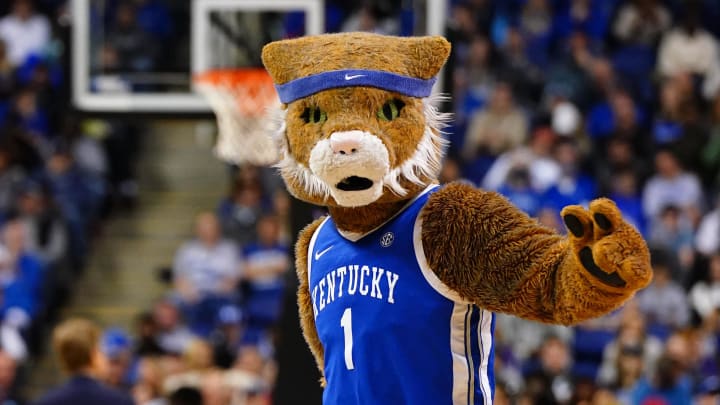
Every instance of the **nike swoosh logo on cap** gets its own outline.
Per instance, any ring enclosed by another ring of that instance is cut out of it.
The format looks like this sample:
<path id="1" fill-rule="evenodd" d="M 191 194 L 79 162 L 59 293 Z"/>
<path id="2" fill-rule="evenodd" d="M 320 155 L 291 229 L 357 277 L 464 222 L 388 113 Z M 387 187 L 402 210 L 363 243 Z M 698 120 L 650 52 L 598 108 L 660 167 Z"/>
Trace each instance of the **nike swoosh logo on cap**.
<path id="1" fill-rule="evenodd" d="M 333 248 L 333 245 L 330 245 L 330 246 L 323 250 L 319 252 L 316 252 L 314 256 L 315 260 L 319 260 L 321 256 L 322 256 L 326 253 L 331 249 Z"/>
<path id="2" fill-rule="evenodd" d="M 355 75 L 351 75 L 345 74 L 345 80 L 347 81 L 355 79 L 360 77 L 364 77 L 366 75 L 361 74 Z"/>

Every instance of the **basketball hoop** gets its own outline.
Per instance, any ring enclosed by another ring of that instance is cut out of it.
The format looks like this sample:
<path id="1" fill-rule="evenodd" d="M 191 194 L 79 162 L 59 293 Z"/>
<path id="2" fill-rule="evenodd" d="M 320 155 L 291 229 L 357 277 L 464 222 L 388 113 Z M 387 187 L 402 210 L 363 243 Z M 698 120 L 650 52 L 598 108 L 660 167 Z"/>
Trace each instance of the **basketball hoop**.
<path id="1" fill-rule="evenodd" d="M 279 105 L 279 100 L 271 78 L 263 68 L 244 68 L 242 69 L 226 69 L 210 70 L 195 77 L 194 81 L 198 90 L 205 95 L 215 113 L 218 127 L 218 137 L 215 152 L 219 158 L 237 164 L 248 163 L 256 165 L 271 165 L 279 159 L 277 148 L 272 138 L 271 129 L 267 113 L 269 108 Z"/>

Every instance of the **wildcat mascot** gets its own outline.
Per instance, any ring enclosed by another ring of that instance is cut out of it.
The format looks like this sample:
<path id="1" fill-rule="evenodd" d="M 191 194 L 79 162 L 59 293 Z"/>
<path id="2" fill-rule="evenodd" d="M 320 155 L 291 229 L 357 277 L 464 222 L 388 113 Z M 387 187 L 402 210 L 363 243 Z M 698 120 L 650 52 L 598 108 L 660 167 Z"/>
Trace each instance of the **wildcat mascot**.
<path id="1" fill-rule="evenodd" d="M 561 211 L 569 236 L 561 236 L 525 215 L 500 195 L 463 184 L 436 185 L 444 145 L 439 133 L 446 118 L 430 103 L 431 88 L 450 51 L 450 44 L 442 37 L 401 38 L 362 33 L 340 33 L 273 42 L 263 48 L 263 62 L 275 82 L 282 105 L 282 123 L 277 137 L 281 148 L 280 170 L 290 192 L 297 198 L 327 207 L 330 215 L 311 224 L 301 233 L 296 247 L 299 309 L 304 335 L 324 377 L 323 403 L 335 405 L 408 404 L 491 404 L 493 400 L 494 312 L 502 312 L 542 322 L 570 325 L 610 312 L 651 281 L 648 247 L 636 230 L 623 220 L 612 200 L 595 199 L 587 210 L 580 206 L 567 206 Z"/>

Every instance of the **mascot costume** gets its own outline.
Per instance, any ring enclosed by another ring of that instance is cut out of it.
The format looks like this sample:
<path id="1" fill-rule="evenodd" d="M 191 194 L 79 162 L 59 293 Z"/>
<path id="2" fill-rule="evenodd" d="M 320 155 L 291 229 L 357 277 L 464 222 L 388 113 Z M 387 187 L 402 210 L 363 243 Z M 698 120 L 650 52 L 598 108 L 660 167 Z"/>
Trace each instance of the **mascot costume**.
<path id="1" fill-rule="evenodd" d="M 624 220 L 612 200 L 594 200 L 587 210 L 580 206 L 565 206 L 561 214 L 569 233 L 566 237 L 538 224 L 500 195 L 463 184 L 436 185 L 444 146 L 440 132 L 447 118 L 431 104 L 431 88 L 451 49 L 444 37 L 393 37 L 362 33 L 342 33 L 271 42 L 263 50 L 263 62 L 275 82 L 281 102 L 281 127 L 276 135 L 282 152 L 278 166 L 290 192 L 297 198 L 328 208 L 329 215 L 310 224 L 300 235 L 296 248 L 299 312 L 304 335 L 323 375 L 323 403 L 335 405 L 372 404 L 491 404 L 493 400 L 494 312 L 501 312 L 541 322 L 569 325 L 613 311 L 651 281 L 649 251 L 639 233 Z"/>

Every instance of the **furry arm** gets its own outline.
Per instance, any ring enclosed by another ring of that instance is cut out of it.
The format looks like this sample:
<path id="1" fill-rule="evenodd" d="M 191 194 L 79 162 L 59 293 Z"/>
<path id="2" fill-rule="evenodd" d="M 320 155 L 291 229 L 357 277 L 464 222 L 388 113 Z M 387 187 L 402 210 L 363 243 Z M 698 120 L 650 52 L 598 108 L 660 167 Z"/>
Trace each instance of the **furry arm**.
<path id="1" fill-rule="evenodd" d="M 296 269 L 299 282 L 297 295 L 298 299 L 299 316 L 302 330 L 305 338 L 315 359 L 321 375 L 321 385 L 325 387 L 324 368 L 324 351 L 316 330 L 311 296 L 309 287 L 308 272 L 308 257 L 310 240 L 315 231 L 324 219 L 324 217 L 316 220 L 307 226 L 300 232 L 296 246 Z"/>
<path id="2" fill-rule="evenodd" d="M 592 201 L 589 212 L 578 205 L 565 207 L 561 214 L 569 232 L 567 237 L 560 236 L 527 216 L 497 193 L 479 190 L 467 185 L 451 184 L 431 196 L 422 212 L 422 241 L 428 264 L 441 281 L 467 299 L 486 309 L 549 323 L 573 324 L 612 311 L 650 282 L 652 274 L 647 246 L 637 231 L 623 220 L 614 203 L 606 198 Z"/>

